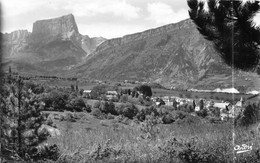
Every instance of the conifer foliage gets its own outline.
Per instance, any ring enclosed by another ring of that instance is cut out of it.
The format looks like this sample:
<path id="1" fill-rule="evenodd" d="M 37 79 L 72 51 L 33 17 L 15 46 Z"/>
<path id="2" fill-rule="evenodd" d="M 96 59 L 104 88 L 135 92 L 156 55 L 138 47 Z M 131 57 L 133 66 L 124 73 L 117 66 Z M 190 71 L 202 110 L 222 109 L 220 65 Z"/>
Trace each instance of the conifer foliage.
<path id="1" fill-rule="evenodd" d="M 34 161 L 34 162 L 43 159 L 55 159 L 58 155 L 58 150 L 56 146 L 45 146 L 44 143 L 49 135 L 48 130 L 40 129 L 41 125 L 45 122 L 46 118 L 44 116 L 41 112 L 44 106 L 44 104 L 38 100 L 37 95 L 34 94 L 30 89 L 26 89 L 23 81 L 20 77 L 18 78 L 9 78 L 7 83 L 4 83 L 4 88 L 2 89 L 7 89 L 7 91 L 2 91 L 1 96 L 1 114 L 2 112 L 1 121 L 1 155 L 0 157 L 13 160 Z"/>
<path id="2" fill-rule="evenodd" d="M 260 43 L 260 28 L 255 25 L 253 21 L 254 16 L 260 11 L 260 6 L 258 1 L 247 1 L 243 3 L 241 0 L 208 0 L 207 3 L 208 9 L 205 9 L 205 4 L 203 1 L 193 0 L 188 0 L 189 12 L 190 17 L 197 26 L 199 31 L 207 40 L 212 41 L 216 49 L 219 53 L 222 59 L 230 66 L 234 68 L 243 70 L 247 71 L 252 70 L 257 67 L 259 63 L 260 53 L 259 49 Z"/>

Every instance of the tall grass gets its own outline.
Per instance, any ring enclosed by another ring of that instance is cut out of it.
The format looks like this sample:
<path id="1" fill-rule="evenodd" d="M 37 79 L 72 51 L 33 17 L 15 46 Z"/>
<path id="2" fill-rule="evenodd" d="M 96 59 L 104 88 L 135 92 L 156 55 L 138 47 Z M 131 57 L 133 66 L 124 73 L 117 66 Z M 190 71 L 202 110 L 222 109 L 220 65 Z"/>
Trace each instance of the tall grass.
<path id="1" fill-rule="evenodd" d="M 233 131 L 233 124 L 229 122 L 218 124 L 203 123 L 203 122 L 195 124 L 175 124 L 167 125 L 159 124 L 160 131 L 155 140 L 146 139 L 141 137 L 141 130 L 139 130 L 140 125 L 138 124 L 128 125 L 118 124 L 107 119 L 107 126 L 98 125 L 90 127 L 77 127 L 77 123 L 72 124 L 66 122 L 64 131 L 61 137 L 50 140 L 51 143 L 55 143 L 59 146 L 62 155 L 57 162 L 141 162 L 186 162 L 192 162 L 195 160 L 200 160 L 197 162 L 207 162 L 207 159 L 213 159 L 217 162 L 232 162 L 243 161 L 243 159 L 253 159 L 253 161 L 260 161 L 258 157 L 259 141 L 259 137 L 257 132 L 251 128 L 238 128 Z M 253 145 L 253 151 L 241 155 L 234 154 L 233 134 L 235 131 L 235 144 L 252 143 Z M 182 159 L 181 156 L 185 155 L 185 154 L 195 158 Z M 175 143 L 175 146 L 169 146 L 169 142 Z M 172 155 L 171 160 L 165 158 L 170 158 L 169 154 Z"/>

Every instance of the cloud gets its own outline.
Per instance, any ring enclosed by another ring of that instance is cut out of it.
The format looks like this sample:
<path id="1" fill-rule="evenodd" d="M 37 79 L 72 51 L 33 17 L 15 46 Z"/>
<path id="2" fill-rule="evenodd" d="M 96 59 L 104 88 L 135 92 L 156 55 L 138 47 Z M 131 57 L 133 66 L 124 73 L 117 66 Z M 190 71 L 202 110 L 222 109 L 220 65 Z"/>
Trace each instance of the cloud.
<path id="1" fill-rule="evenodd" d="M 63 4 L 63 9 L 70 10 L 75 16 L 84 17 L 82 16 L 88 17 L 95 16 L 99 14 L 113 13 L 112 14 L 117 17 L 120 17 L 131 20 L 139 17 L 139 14 L 140 8 L 137 7 L 130 4 L 125 1 L 119 0 L 111 0 L 107 1 L 101 0 L 94 0 L 96 1 L 90 0 L 71 0 L 67 1 L 64 1 L 65 4 Z"/>
<path id="2" fill-rule="evenodd" d="M 6 13 L 6 16 L 17 16 L 21 14 L 27 13 L 31 11 L 35 10 L 37 15 L 37 9 L 40 9 L 39 10 L 43 7 L 55 10 L 65 10 L 72 13 L 76 16 L 94 16 L 98 14 L 111 13 L 112 13 L 116 16 L 121 17 L 128 19 L 133 19 L 139 17 L 138 13 L 141 9 L 128 3 L 124 0 L 88 0 L 42 0 L 38 1 L 32 0 L 2 0 L 3 8 L 3 12 Z"/>
<path id="3" fill-rule="evenodd" d="M 38 20 L 59 17 L 71 13 L 75 16 L 76 21 L 80 30 L 84 34 L 97 35 L 101 33 L 105 35 L 103 36 L 110 35 L 110 37 L 122 36 L 126 34 L 137 32 L 151 28 L 154 28 L 167 23 L 171 23 L 179 21 L 185 18 L 178 18 L 185 12 L 184 9 L 180 10 L 178 8 L 185 8 L 186 2 L 184 3 L 180 0 L 159 0 L 135 0 L 38 0 L 40 1 L 32 0 L 1 0 L 3 11 L 2 19 L 3 17 L 3 32 L 9 32 L 20 29 L 27 29 L 31 31 L 33 23 Z M 84 26 L 87 26 L 91 30 L 84 30 Z M 95 28 L 101 30 L 98 33 Z M 109 34 L 102 32 L 106 30 Z M 108 27 L 111 31 L 107 30 Z M 91 31 L 95 32 L 92 34 Z"/>
<path id="4" fill-rule="evenodd" d="M 107 38 L 112 38 L 121 37 L 127 34 L 132 34 L 134 33 L 143 31 L 147 29 L 145 26 L 132 24 L 133 25 L 126 24 L 128 25 L 123 24 L 119 25 L 117 23 L 117 25 L 106 23 L 101 23 L 97 24 L 79 24 L 79 29 L 80 33 L 88 35 L 91 37 L 97 37 L 101 36 Z"/>
<path id="5" fill-rule="evenodd" d="M 147 5 L 147 9 L 149 13 L 149 17 L 146 19 L 153 21 L 157 24 L 159 25 L 173 23 L 178 22 L 187 18 L 188 18 L 188 11 L 185 9 L 180 9 L 176 11 L 175 11 L 168 5 L 164 3 L 158 2 L 154 2 L 156 3 L 151 3 Z"/>
<path id="6" fill-rule="evenodd" d="M 18 16 L 27 12 L 32 11 L 40 7 L 45 3 L 44 1 L 26 0 L 2 0 L 1 2 L 3 11 L 3 15 L 7 17 L 11 17 Z"/>

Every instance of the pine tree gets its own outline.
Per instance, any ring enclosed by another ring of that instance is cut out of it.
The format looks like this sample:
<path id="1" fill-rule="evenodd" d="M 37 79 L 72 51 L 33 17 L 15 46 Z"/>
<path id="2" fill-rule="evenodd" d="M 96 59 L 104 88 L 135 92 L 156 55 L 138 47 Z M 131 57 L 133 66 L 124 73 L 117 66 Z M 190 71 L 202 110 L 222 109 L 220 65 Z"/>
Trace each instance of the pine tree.
<path id="1" fill-rule="evenodd" d="M 77 84 L 75 89 L 77 93 L 79 90 L 78 85 Z"/>
<path id="2" fill-rule="evenodd" d="M 75 88 L 73 84 L 71 84 L 71 91 L 74 92 L 75 90 Z"/>
<path id="3" fill-rule="evenodd" d="M 9 74 L 11 74 L 12 73 L 11 66 L 9 66 Z"/>
<path id="4" fill-rule="evenodd" d="M 41 125 L 45 122 L 45 117 L 41 113 L 43 107 L 43 103 L 39 101 L 36 95 L 32 92 L 24 88 L 24 84 L 23 80 L 19 77 L 18 79 L 12 79 L 11 84 L 7 84 L 8 93 L 2 96 L 1 106 L 1 110 L 4 115 L 2 119 L 3 125 L 0 127 L 3 127 L 1 138 L 1 142 L 4 142 L 1 151 L 5 158 L 12 159 L 28 161 L 36 161 L 45 157 L 53 157 L 57 152 L 57 148 L 53 151 L 49 150 L 54 148 L 54 146 L 50 147 L 43 147 L 43 143 L 46 141 L 49 134 L 45 129 L 40 130 Z"/>
<path id="5" fill-rule="evenodd" d="M 253 19 L 256 13 L 260 11 L 260 6 L 258 1 L 248 1 L 244 3 L 240 0 L 229 0 L 208 0 L 207 2 L 208 10 L 205 10 L 205 6 L 204 2 L 196 0 L 187 0 L 190 9 L 189 12 L 190 17 L 197 26 L 199 31 L 207 40 L 212 41 L 216 49 L 219 53 L 222 59 L 230 66 L 234 68 L 248 71 L 249 70 L 254 70 L 259 63 L 260 53 L 259 49 L 260 41 L 260 28 L 255 26 Z"/>

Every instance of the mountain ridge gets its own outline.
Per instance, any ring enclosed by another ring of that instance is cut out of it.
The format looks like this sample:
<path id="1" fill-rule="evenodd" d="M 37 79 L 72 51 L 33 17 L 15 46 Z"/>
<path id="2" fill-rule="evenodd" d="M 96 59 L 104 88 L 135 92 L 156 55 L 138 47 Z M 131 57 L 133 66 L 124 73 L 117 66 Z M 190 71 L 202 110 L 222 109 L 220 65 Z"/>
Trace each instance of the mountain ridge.
<path id="1" fill-rule="evenodd" d="M 157 28 L 151 29 L 117 38 L 110 39 L 105 41 L 86 59 L 85 63 L 72 69 L 73 74 L 78 74 L 78 76 L 86 76 L 90 78 L 105 80 L 142 80 L 155 81 L 167 83 L 175 83 L 179 84 L 187 80 L 191 83 L 196 83 L 201 78 L 208 74 L 206 72 L 222 73 L 230 69 L 222 63 L 216 52 L 210 42 L 206 41 L 199 33 L 196 28 L 196 27 L 189 18 L 178 23 L 173 23 Z M 215 53 L 212 55 L 206 55 L 209 53 Z M 176 82 L 171 80 L 176 79 Z"/>
<path id="2" fill-rule="evenodd" d="M 211 87 L 215 88 L 223 86 L 227 87 L 233 84 L 223 79 L 230 79 L 232 73 L 231 68 L 224 64 L 210 42 L 204 39 L 197 29 L 194 23 L 189 19 L 136 33 L 117 38 L 107 40 L 101 37 L 95 37 L 91 38 L 87 35 L 82 35 L 79 33 L 75 18 L 72 14 L 61 16 L 61 17 L 36 21 L 34 24 L 33 33 L 26 30 L 18 30 L 8 34 L 1 34 L 3 38 L 4 59 L 5 57 L 4 66 L 7 71 L 9 66 L 15 67 L 17 71 L 26 73 L 46 75 L 57 75 L 65 77 L 73 77 L 103 80 L 111 80 L 115 81 L 132 80 L 151 82 L 157 82 L 165 86 L 174 86 L 182 88 L 188 88 Z"/>
<path id="3" fill-rule="evenodd" d="M 3 48 L 4 54 L 3 58 L 12 62 L 14 66 L 19 67 L 23 67 L 23 62 L 25 68 L 27 64 L 30 64 L 37 69 L 45 69 L 44 73 L 50 73 L 63 71 L 74 65 L 78 64 L 84 58 L 95 50 L 97 46 L 101 43 L 106 39 L 101 37 L 99 38 L 91 38 L 86 35 L 82 35 L 79 33 L 75 18 L 72 14 L 68 14 L 60 17 L 50 19 L 38 20 L 33 23 L 33 29 L 31 33 L 26 30 L 19 30 L 9 33 L 1 34 L 3 39 Z M 23 72 L 23 68 L 19 70 Z"/>

